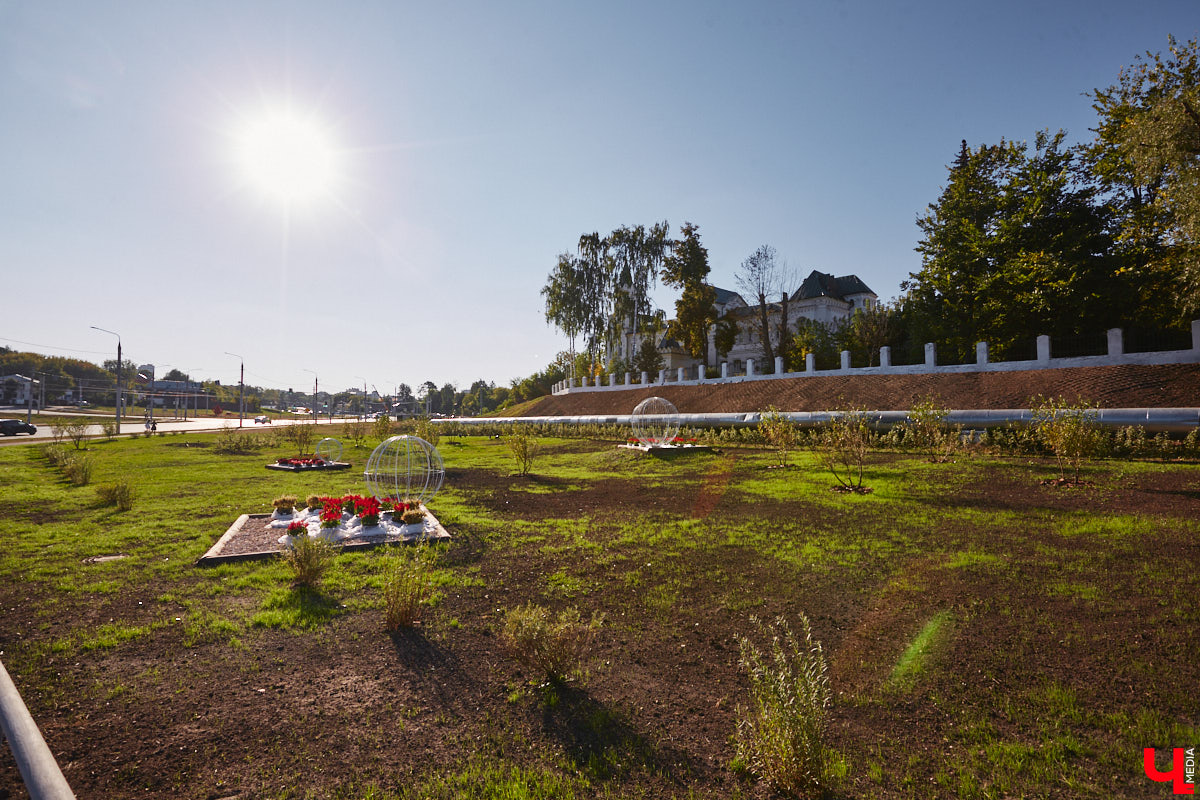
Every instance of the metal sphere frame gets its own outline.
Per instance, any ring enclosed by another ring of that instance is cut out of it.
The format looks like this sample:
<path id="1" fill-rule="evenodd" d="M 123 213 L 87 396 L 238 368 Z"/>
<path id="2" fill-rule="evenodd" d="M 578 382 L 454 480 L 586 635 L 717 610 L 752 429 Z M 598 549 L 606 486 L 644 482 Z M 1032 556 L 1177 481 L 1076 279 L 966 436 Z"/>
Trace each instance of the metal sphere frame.
<path id="1" fill-rule="evenodd" d="M 343 455 L 343 446 L 339 439 L 326 437 L 319 441 L 315 447 L 313 452 L 314 456 L 322 459 L 327 462 L 332 463 L 340 462 Z"/>
<path id="2" fill-rule="evenodd" d="M 398 435 L 389 438 L 376 447 L 369 457 L 363 474 L 371 494 L 378 499 L 395 501 L 414 500 L 427 505 L 436 495 L 442 486 L 445 475 L 443 460 L 435 446 L 416 436 Z"/>
<path id="3" fill-rule="evenodd" d="M 635 408 L 631 416 L 631 423 L 634 437 L 643 445 L 650 447 L 670 446 L 679 433 L 680 423 L 677 409 L 671 402 L 661 397 L 654 396 L 641 401 Z"/>

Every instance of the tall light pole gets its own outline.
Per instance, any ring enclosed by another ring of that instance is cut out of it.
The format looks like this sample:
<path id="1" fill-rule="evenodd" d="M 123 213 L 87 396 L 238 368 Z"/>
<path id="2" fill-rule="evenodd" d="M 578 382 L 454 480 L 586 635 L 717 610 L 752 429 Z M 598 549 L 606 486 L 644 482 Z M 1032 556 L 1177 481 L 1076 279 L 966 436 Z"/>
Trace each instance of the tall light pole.
<path id="1" fill-rule="evenodd" d="M 315 425 L 317 423 L 318 411 L 318 376 L 316 372 L 312 370 L 301 368 L 305 371 L 309 372 L 314 375 L 313 407 L 313 419 Z"/>
<path id="2" fill-rule="evenodd" d="M 359 379 L 363 381 L 362 410 L 362 412 L 364 419 L 367 414 L 368 409 L 367 405 L 367 401 L 366 378 L 361 376 L 355 376 Z"/>
<path id="3" fill-rule="evenodd" d="M 184 413 L 183 420 L 187 421 L 187 407 L 188 395 L 192 393 L 190 387 L 190 370 L 181 370 L 184 376 Z M 196 410 L 198 415 L 198 401 L 197 403 Z"/>
<path id="4" fill-rule="evenodd" d="M 241 366 L 239 381 L 239 428 L 243 427 L 244 421 L 244 358 L 240 355 L 226 351 L 225 354 L 239 358 Z"/>
<path id="5" fill-rule="evenodd" d="M 122 376 L 121 372 L 122 368 L 122 347 L 120 335 L 114 332 L 95 326 L 89 326 L 93 329 L 113 335 L 118 337 L 117 363 L 116 376 L 116 410 L 115 415 L 118 435 L 120 431 L 121 413 L 122 398 L 121 381 Z"/>

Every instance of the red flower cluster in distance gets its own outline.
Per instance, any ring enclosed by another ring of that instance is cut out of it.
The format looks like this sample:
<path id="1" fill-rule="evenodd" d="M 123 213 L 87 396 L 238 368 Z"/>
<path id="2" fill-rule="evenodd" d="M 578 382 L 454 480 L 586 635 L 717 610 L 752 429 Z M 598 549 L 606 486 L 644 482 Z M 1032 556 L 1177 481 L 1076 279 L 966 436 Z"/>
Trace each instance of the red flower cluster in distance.
<path id="1" fill-rule="evenodd" d="M 308 530 L 306 522 L 294 521 L 288 525 L 287 534 L 293 536 L 307 535 Z"/>
<path id="2" fill-rule="evenodd" d="M 307 467 L 322 466 L 326 463 L 323 459 L 318 457 L 304 458 L 284 458 L 277 459 L 277 464 L 284 466 L 301 467 Z"/>

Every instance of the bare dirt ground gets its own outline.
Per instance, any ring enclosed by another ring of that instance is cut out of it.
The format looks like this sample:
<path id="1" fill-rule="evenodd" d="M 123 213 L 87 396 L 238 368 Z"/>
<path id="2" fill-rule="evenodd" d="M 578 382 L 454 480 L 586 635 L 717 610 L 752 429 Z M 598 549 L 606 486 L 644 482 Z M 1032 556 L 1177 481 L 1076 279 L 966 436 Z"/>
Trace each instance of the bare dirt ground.
<path id="1" fill-rule="evenodd" d="M 477 759 L 581 771 L 617 796 L 766 797 L 766 791 L 730 770 L 736 705 L 747 700 L 734 637 L 747 632 L 747 616 L 806 611 L 830 658 L 833 691 L 831 743 L 860 764 L 837 798 L 953 796 L 933 783 L 936 754 L 961 746 L 959 714 L 975 714 L 1002 732 L 1025 736 L 1024 722 L 1003 715 L 1003 697 L 1022 698 L 1053 680 L 1076 692 L 1081 706 L 1113 713 L 1175 707 L 1200 681 L 1200 659 L 1148 621 L 1164 619 L 1161 597 L 1144 587 L 1144 571 L 1200 564 L 1200 547 L 1190 534 L 1166 534 L 1140 555 L 1114 554 L 1096 603 L 1045 592 L 1060 575 L 1038 556 L 1043 547 L 1063 548 L 1062 538 L 1023 519 L 1023 525 L 982 533 L 969 523 L 939 531 L 937 544 L 991 549 L 1002 536 L 1011 571 L 947 570 L 928 558 L 898 552 L 886 567 L 866 562 L 861 570 L 797 570 L 744 546 L 665 553 L 641 548 L 615 569 L 568 548 L 511 547 L 466 524 L 456 525 L 446 560 L 457 569 L 477 568 L 479 584 L 450 590 L 417 630 L 389 636 L 378 611 L 339 613 L 317 634 L 248 629 L 237 648 L 220 639 L 185 644 L 181 625 L 165 626 L 108 651 L 44 655 L 32 669 L 35 683 L 57 687 L 25 698 L 79 798 L 223 798 L 355 796 L 350 788 L 377 785 L 397 792 Z M 501 520 L 619 519 L 625 509 L 693 517 L 719 532 L 722 507 L 747 501 L 731 472 L 741 456 L 731 451 L 666 494 L 630 477 L 578 482 L 456 468 L 447 478 L 482 511 Z M 1118 514 L 1200 518 L 1200 493 L 1189 473 L 1155 472 L 1128 476 L 1102 491 L 1039 487 L 1022 466 L 996 465 L 950 493 L 931 486 L 926 501 L 942 508 L 1063 515 L 1100 506 Z M 607 620 L 589 681 L 545 703 L 497 641 L 499 611 L 531 600 L 606 612 Z M 28 638 L 53 641 L 62 619 L 146 621 L 172 587 L 154 585 L 92 605 L 64 603 L 47 614 L 28 586 L 0 585 L 5 650 Z M 951 609 L 963 619 L 933 683 L 916 696 L 888 696 L 880 686 L 895 653 L 928 608 Z M 833 523 L 802 502 L 755 498 L 753 512 L 763 527 L 837 523 L 886 540 L 887 513 L 861 509 Z M 1144 798 L 1153 789 L 1133 766 L 1089 763 L 1084 755 L 1071 763 L 1084 782 L 1071 796 Z M 671 587 L 641 585 L 635 559 L 670 560 Z M 0 799 L 26 797 L 7 748 L 0 755 Z M 1070 636 L 1047 640 L 1036 627 L 1048 618 L 1069 620 Z M 547 576 L 565 568 L 583 588 L 548 589 Z M 869 755 L 888 765 L 881 782 L 870 781 L 861 765 Z M 916 787 L 888 781 L 907 770 Z M 1098 546 L 1080 539 L 1080 558 Z M 579 443 L 585 453 L 613 445 Z M 664 602 L 646 606 L 654 592 L 663 592 Z"/>
<path id="2" fill-rule="evenodd" d="M 1134 365 L 1006 372 L 948 374 L 816 376 L 689 386 L 662 385 L 616 391 L 593 391 L 546 397 L 523 413 L 528 416 L 544 416 L 629 414 L 640 400 L 657 395 L 668 399 L 683 413 L 764 411 L 771 405 L 782 411 L 823 411 L 853 406 L 873 410 L 905 410 L 926 397 L 933 397 L 943 406 L 955 409 L 1006 409 L 1029 408 L 1033 396 L 1062 397 L 1072 402 L 1080 398 L 1106 408 L 1191 408 L 1200 404 L 1200 364 Z"/>

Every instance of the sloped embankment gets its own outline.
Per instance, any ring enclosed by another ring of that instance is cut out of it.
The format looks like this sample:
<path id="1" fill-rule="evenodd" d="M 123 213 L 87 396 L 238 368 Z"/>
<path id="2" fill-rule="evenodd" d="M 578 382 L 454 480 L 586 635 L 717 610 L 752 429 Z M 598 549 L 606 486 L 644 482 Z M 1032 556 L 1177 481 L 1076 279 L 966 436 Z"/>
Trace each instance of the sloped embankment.
<path id="1" fill-rule="evenodd" d="M 603 390 L 544 397 L 524 408 L 520 416 L 561 416 L 630 413 L 640 400 L 655 395 L 669 399 L 682 413 L 731 413 L 760 411 L 772 406 L 784 411 L 818 411 L 854 407 L 876 410 L 906 410 L 923 398 L 932 397 L 942 406 L 953 409 L 999 409 L 1028 408 L 1032 397 L 1042 396 L 1084 400 L 1106 408 L 1189 408 L 1200 406 L 1200 364 L 1174 364 L 1170 365 L 1131 365 L 982 373 L 896 375 L 833 375 L 683 386 L 667 384 L 627 390 Z"/>

